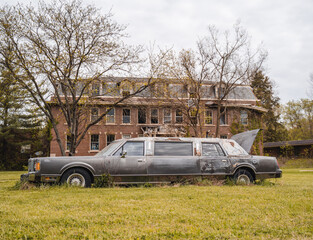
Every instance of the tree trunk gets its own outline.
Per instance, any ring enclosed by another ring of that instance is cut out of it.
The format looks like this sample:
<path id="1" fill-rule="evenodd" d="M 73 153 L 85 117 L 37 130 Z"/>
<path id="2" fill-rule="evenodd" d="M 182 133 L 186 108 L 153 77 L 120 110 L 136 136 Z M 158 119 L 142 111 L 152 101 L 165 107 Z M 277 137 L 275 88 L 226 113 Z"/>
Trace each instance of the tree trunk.
<path id="1" fill-rule="evenodd" d="M 221 103 L 222 102 L 218 101 L 217 108 L 217 119 L 216 126 L 215 137 L 218 138 L 220 137 L 220 122 L 221 112 L 220 114 L 221 108 Z"/>

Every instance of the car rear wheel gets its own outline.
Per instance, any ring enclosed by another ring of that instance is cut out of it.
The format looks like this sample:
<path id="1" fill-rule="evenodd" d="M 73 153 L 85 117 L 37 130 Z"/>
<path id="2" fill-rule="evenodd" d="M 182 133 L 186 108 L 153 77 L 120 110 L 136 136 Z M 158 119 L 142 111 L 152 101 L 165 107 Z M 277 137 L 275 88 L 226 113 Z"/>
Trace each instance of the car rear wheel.
<path id="1" fill-rule="evenodd" d="M 251 174 L 248 170 L 244 169 L 240 169 L 235 173 L 234 177 L 235 183 L 239 185 L 248 185 L 252 183 L 253 183 L 253 178 Z"/>
<path id="2" fill-rule="evenodd" d="M 86 170 L 78 168 L 74 168 L 69 170 L 62 176 L 61 181 L 61 183 L 66 183 L 71 186 L 87 187 L 91 187 L 91 177 L 89 173 Z"/>

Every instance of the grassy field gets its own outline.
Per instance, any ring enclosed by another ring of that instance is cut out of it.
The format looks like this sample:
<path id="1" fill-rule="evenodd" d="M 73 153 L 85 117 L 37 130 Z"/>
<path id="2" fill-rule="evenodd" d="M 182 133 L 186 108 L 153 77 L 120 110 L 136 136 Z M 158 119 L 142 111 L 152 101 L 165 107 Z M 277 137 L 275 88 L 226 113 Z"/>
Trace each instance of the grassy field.
<path id="1" fill-rule="evenodd" d="M 283 178 L 276 180 L 271 180 L 262 185 L 244 186 L 173 186 L 145 188 L 141 187 L 125 188 L 121 187 L 111 188 L 95 188 L 87 189 L 60 187 L 43 187 L 26 190 L 12 190 L 21 172 L 0 172 L 0 239 L 240 239 L 313 239 L 313 170 L 287 169 L 283 171 Z"/>

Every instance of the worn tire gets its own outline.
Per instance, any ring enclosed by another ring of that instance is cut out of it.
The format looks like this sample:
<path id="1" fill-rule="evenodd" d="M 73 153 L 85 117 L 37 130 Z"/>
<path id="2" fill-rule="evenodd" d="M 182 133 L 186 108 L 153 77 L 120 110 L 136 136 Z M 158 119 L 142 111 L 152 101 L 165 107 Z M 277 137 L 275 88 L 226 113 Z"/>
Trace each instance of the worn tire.
<path id="1" fill-rule="evenodd" d="M 80 168 L 72 168 L 65 172 L 61 178 L 61 183 L 66 183 L 71 186 L 87 187 L 91 187 L 91 177 L 89 173 L 85 170 Z"/>
<path id="2" fill-rule="evenodd" d="M 239 169 L 234 175 L 234 177 L 233 177 L 236 184 L 241 185 L 248 185 L 252 183 L 253 183 L 254 180 L 252 175 L 248 170 L 244 169 Z"/>

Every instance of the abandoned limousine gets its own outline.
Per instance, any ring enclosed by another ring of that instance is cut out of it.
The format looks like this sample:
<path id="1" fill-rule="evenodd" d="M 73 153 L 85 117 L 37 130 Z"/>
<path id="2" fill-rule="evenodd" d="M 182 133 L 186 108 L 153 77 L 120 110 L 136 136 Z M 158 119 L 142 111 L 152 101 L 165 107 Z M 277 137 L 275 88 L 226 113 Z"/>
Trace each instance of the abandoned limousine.
<path id="1" fill-rule="evenodd" d="M 220 178 L 224 178 L 229 177 L 243 184 L 249 184 L 258 179 L 273 178 L 278 178 L 282 176 L 282 172 L 279 168 L 276 157 L 258 156 L 253 156 L 248 154 L 256 135 L 257 131 L 254 130 L 233 136 L 233 139 L 206 138 L 142 137 L 138 138 L 116 140 L 94 156 L 42 157 L 33 158 L 29 159 L 28 168 L 28 173 L 21 176 L 21 179 L 25 179 L 32 182 L 54 182 L 85 187 L 90 187 L 96 178 L 108 173 L 114 179 L 114 183 L 118 184 L 133 183 L 143 183 L 148 182 L 152 183 L 169 182 L 173 182 L 179 178 L 196 176 Z"/>

